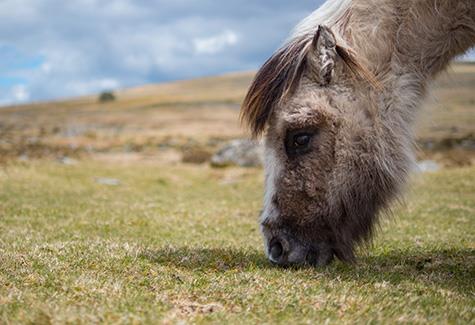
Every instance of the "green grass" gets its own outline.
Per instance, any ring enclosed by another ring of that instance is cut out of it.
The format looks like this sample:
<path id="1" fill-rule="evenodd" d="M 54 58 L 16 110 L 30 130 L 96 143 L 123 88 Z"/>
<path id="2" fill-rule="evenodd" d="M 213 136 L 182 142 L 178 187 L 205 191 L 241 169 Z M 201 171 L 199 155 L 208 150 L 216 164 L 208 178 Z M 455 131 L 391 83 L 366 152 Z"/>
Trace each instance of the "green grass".
<path id="1" fill-rule="evenodd" d="M 381 323 L 474 323 L 475 316 L 475 168 L 453 169 L 416 177 L 405 205 L 397 209 L 394 218 L 385 222 L 372 248 L 362 253 L 356 266 L 337 262 L 326 268 L 281 269 L 270 265 L 263 255 L 257 220 L 262 194 L 261 171 L 238 169 L 213 170 L 206 167 L 140 164 L 112 166 L 84 161 L 72 167 L 48 162 L 35 162 L 4 167 L 0 174 L 0 323 L 62 323 L 67 322 L 150 323 L 203 322 L 256 323 Z M 118 186 L 101 185 L 96 181 L 98 177 L 112 177 L 121 180 Z"/>

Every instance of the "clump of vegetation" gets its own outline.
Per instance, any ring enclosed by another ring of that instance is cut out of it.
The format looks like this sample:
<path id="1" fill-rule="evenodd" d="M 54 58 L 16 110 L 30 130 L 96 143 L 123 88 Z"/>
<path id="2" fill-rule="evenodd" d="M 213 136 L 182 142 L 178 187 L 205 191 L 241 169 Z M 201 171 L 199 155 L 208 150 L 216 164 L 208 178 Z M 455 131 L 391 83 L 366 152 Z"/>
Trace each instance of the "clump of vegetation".
<path id="1" fill-rule="evenodd" d="M 111 91 L 103 91 L 99 96 L 99 102 L 102 103 L 111 102 L 115 100 L 116 98 L 115 94 Z"/>
<path id="2" fill-rule="evenodd" d="M 183 150 L 182 158 L 182 162 L 186 163 L 199 164 L 205 163 L 211 160 L 212 153 L 209 149 L 202 147 L 197 146 L 199 147 L 188 147 L 184 149 Z"/>

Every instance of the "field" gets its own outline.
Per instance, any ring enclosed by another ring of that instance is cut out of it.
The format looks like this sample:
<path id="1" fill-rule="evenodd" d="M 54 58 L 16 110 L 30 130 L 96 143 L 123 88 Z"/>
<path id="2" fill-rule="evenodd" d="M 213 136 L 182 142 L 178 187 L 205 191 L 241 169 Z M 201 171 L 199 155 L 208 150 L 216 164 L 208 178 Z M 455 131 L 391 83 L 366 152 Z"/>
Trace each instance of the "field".
<path id="1" fill-rule="evenodd" d="M 0 323 L 206 323 L 475 323 L 475 111 L 475 65 L 455 65 L 449 74 L 441 77 L 434 87 L 434 99 L 429 100 L 421 115 L 425 117 L 418 128 L 419 158 L 436 160 L 442 167 L 439 171 L 414 175 L 404 203 L 396 208 L 393 216 L 385 220 L 372 246 L 360 252 L 358 262 L 352 266 L 338 262 L 324 268 L 277 268 L 268 263 L 263 253 L 257 218 L 262 199 L 262 170 L 258 168 L 211 168 L 208 163 L 183 163 L 184 157 L 200 152 L 210 154 L 228 140 L 245 136 L 237 121 L 239 103 L 253 74 L 245 73 L 116 91 L 116 101 L 99 103 L 96 96 L 0 109 Z"/>
<path id="2" fill-rule="evenodd" d="M 256 217 L 261 199 L 261 178 L 259 170 L 229 169 L 214 170 L 207 167 L 185 166 L 174 167 L 143 164 L 108 166 L 86 162 L 73 166 L 56 166 L 45 161 L 8 168 L 2 172 L 0 242 L 0 322 L 62 323 L 67 322 L 155 322 L 173 323 L 183 320 L 191 322 L 268 323 L 292 321 L 296 323 L 415 322 L 468 323 L 474 321 L 475 245 L 475 169 L 471 167 L 429 174 L 417 179 L 406 206 L 398 210 L 394 220 L 386 222 L 373 247 L 354 265 L 335 264 L 323 269 L 282 269 L 269 265 L 262 252 Z M 113 186 L 97 183 L 99 177 L 115 177 L 121 184 Z"/>

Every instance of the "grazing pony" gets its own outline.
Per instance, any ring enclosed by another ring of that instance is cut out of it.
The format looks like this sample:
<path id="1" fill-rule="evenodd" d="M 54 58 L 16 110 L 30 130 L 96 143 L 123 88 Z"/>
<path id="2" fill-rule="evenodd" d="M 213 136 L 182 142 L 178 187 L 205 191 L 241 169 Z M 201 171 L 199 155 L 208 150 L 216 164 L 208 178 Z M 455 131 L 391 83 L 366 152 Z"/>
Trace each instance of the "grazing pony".
<path id="1" fill-rule="evenodd" d="M 318 266 L 328 264 L 335 256 L 344 261 L 355 261 L 355 247 L 371 239 L 379 216 L 399 194 L 413 166 L 413 142 L 412 125 L 428 84 L 439 73 L 444 70 L 451 60 L 475 45 L 475 0 L 330 0 L 297 26 L 292 36 L 259 70 L 242 105 L 241 118 L 249 127 L 255 138 L 265 133 L 265 186 L 264 205 L 261 216 L 261 226 L 268 258 L 278 265 L 309 263 Z"/>

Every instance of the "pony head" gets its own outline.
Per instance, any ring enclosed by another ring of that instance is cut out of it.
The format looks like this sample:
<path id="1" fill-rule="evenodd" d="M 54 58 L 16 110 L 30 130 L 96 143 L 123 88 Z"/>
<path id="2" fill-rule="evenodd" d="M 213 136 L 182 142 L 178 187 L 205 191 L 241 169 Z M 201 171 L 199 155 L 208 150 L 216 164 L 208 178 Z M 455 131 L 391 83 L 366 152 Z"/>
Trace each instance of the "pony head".
<path id="1" fill-rule="evenodd" d="M 371 238 L 379 213 L 396 194 L 404 174 L 410 169 L 406 150 L 401 150 L 401 146 L 405 146 L 384 122 L 375 108 L 378 104 L 374 94 L 381 90 L 379 84 L 350 48 L 340 45 L 331 28 L 319 25 L 314 32 L 294 38 L 272 56 L 258 72 L 243 103 L 241 117 L 256 138 L 265 132 L 265 186 L 264 205 L 261 216 L 261 226 L 268 258 L 274 263 L 281 265 L 308 263 L 315 265 L 327 265 L 335 256 L 345 261 L 353 261 L 355 247 Z"/>

